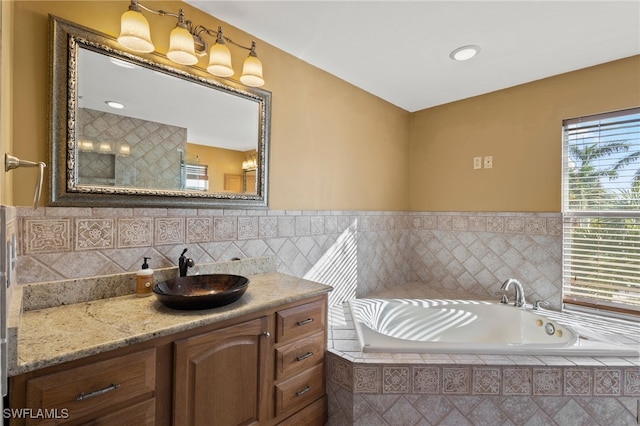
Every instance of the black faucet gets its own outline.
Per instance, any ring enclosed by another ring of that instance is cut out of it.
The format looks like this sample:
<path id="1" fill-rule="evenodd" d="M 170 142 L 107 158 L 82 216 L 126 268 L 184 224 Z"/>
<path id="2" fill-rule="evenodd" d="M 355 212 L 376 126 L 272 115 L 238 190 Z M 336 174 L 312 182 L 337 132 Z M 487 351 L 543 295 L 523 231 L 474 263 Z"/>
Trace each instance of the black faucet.
<path id="1" fill-rule="evenodd" d="M 194 263 L 193 259 L 189 258 L 186 258 L 184 255 L 187 251 L 189 249 L 185 248 L 179 258 L 179 275 L 180 277 L 184 277 L 187 275 L 187 271 L 189 267 L 193 267 Z"/>

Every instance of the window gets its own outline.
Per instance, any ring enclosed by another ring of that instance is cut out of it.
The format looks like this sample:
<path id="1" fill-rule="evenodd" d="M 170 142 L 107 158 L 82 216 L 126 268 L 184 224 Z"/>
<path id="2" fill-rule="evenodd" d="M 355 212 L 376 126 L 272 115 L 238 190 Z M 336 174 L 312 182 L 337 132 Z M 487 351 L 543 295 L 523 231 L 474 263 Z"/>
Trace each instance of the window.
<path id="1" fill-rule="evenodd" d="M 565 120 L 563 124 L 563 285 L 564 302 L 568 303 L 630 313 L 640 313 L 640 107 L 617 112 Z"/>
<path id="2" fill-rule="evenodd" d="M 208 165 L 186 164 L 182 164 L 182 169 L 184 185 L 184 189 L 193 190 L 208 191 L 209 187 L 208 174 Z"/>

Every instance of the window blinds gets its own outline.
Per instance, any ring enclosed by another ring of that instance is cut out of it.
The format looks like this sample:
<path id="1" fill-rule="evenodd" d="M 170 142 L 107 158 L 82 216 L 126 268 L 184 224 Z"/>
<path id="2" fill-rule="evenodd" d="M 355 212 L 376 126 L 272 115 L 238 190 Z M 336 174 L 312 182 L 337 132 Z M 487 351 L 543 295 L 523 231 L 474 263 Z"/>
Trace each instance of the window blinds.
<path id="1" fill-rule="evenodd" d="M 567 120 L 563 124 L 563 286 L 565 303 L 575 303 L 607 309 L 640 312 L 640 107 L 627 110 Z"/>
<path id="2" fill-rule="evenodd" d="M 181 165 L 185 183 L 184 185 L 184 189 L 207 191 L 209 187 L 208 176 L 208 165 L 187 164 L 189 163 Z"/>

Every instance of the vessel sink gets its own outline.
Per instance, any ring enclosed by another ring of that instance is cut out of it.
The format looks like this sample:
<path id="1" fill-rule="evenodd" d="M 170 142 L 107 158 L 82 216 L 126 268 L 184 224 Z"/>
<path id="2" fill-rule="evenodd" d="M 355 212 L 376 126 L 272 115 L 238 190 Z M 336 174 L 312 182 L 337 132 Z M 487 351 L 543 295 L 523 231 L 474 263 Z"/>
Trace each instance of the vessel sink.
<path id="1" fill-rule="evenodd" d="M 153 291 L 160 302 L 167 307 L 180 310 L 194 310 L 214 308 L 230 304 L 240 299 L 246 293 L 250 280 L 243 276 L 227 274 L 209 274 L 207 275 L 198 275 L 174 278 L 154 285 Z"/>

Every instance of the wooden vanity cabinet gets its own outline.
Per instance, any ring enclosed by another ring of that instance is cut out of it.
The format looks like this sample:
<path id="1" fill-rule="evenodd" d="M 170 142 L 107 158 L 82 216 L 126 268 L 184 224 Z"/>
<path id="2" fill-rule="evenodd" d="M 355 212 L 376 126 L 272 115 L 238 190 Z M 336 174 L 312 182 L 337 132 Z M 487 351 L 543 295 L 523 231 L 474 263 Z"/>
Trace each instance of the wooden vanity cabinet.
<path id="1" fill-rule="evenodd" d="M 175 342 L 174 424 L 188 426 L 207 426 L 212 424 L 229 425 L 240 425 L 265 424 L 269 418 L 270 366 L 272 347 L 268 316 L 257 319 L 180 340 Z"/>
<path id="2" fill-rule="evenodd" d="M 10 425 L 152 425 L 161 426 L 220 425 L 287 425 L 322 426 L 327 420 L 324 360 L 327 337 L 326 333 L 327 295 L 321 295 L 278 307 L 143 342 L 119 349 L 12 377 L 10 381 L 10 409 L 23 408 L 57 410 L 57 419 L 11 419 Z"/>
<path id="3" fill-rule="evenodd" d="M 175 341 L 174 368 L 174 424 L 182 426 L 209 426 L 213 424 L 222 426 L 287 424 L 291 425 L 320 426 L 326 422 L 326 399 L 324 361 L 326 346 L 326 297 L 285 306 L 265 316 Z"/>

